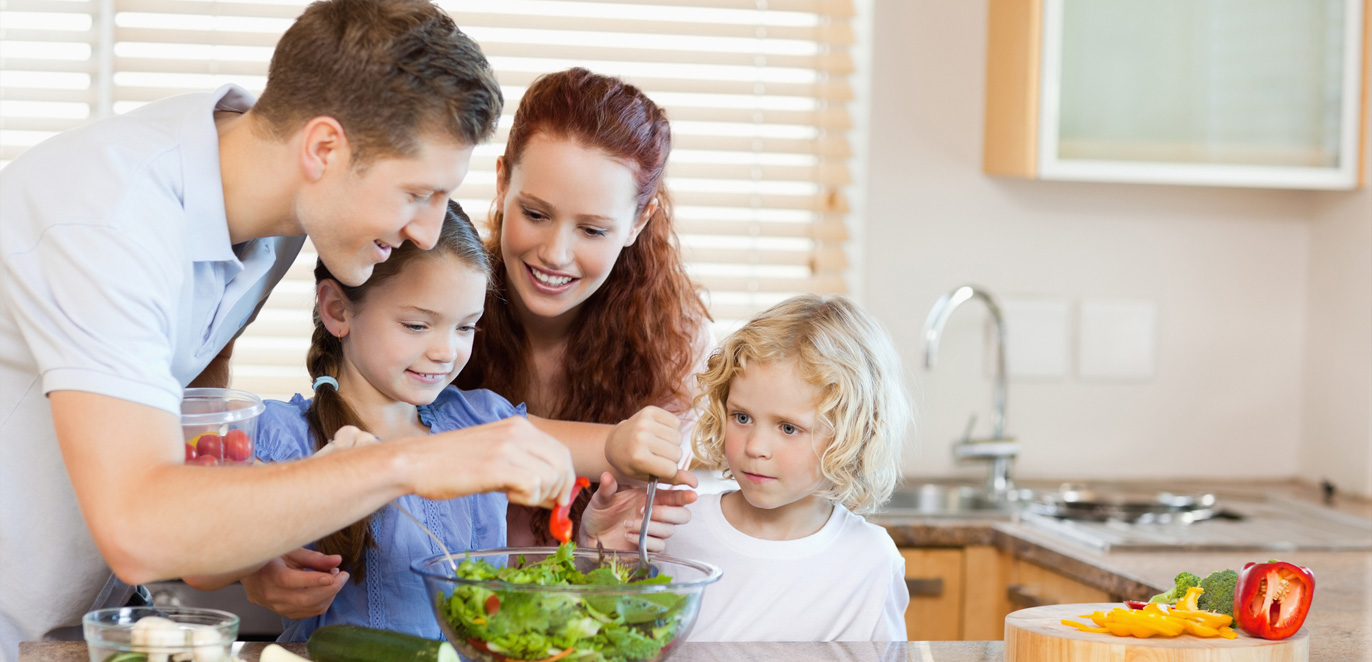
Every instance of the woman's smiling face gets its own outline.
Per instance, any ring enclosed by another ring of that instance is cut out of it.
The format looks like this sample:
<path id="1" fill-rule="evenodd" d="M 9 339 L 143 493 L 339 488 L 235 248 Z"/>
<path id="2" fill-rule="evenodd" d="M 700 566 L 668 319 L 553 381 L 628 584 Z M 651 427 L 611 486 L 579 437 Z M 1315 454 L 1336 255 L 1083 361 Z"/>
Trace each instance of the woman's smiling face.
<path id="1" fill-rule="evenodd" d="M 532 137 L 511 172 L 503 161 L 498 163 L 497 208 L 504 214 L 500 246 L 512 302 L 529 324 L 569 317 L 606 282 L 622 250 L 633 243 L 653 209 L 638 214 L 636 175 L 631 166 L 598 150 L 582 147 L 572 140 L 539 134 Z"/>

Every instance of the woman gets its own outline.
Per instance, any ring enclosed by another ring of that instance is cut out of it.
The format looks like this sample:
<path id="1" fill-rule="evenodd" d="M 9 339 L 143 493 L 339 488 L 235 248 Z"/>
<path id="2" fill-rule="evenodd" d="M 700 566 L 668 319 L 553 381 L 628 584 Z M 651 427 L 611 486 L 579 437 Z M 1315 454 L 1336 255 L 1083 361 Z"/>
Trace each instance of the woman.
<path id="1" fill-rule="evenodd" d="M 462 388 L 486 388 L 527 406 L 530 414 L 551 419 L 613 424 L 651 404 L 690 420 L 691 378 L 709 346 L 708 313 L 685 269 L 679 251 L 663 176 L 672 141 L 666 113 L 637 88 L 614 78 L 575 68 L 540 77 L 526 91 L 514 118 L 504 155 L 497 160 L 497 191 L 488 246 L 494 256 L 493 286 L 471 361 L 455 382 Z M 546 522 L 528 509 L 511 508 L 510 543 L 548 541 Z"/>

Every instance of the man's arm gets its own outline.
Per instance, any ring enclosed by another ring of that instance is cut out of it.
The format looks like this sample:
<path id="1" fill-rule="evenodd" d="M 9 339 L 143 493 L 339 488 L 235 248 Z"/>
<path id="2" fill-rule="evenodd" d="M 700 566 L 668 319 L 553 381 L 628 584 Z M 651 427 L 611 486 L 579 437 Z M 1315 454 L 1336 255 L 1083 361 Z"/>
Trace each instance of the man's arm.
<path id="1" fill-rule="evenodd" d="M 574 477 L 567 449 L 520 417 L 442 434 L 369 445 L 296 462 L 245 467 L 185 466 L 179 422 L 172 413 L 111 397 L 79 391 L 53 391 L 49 398 L 61 451 L 82 512 L 98 548 L 114 572 L 127 583 L 138 584 L 164 578 L 222 573 L 260 563 L 320 538 L 370 514 L 397 496 L 412 492 L 434 500 L 481 492 L 504 491 L 514 503 L 547 506 L 566 500 Z"/>
<path id="2" fill-rule="evenodd" d="M 228 343 L 221 351 L 188 386 L 188 388 L 208 387 L 227 388 L 230 380 L 230 362 L 236 338 Z"/>

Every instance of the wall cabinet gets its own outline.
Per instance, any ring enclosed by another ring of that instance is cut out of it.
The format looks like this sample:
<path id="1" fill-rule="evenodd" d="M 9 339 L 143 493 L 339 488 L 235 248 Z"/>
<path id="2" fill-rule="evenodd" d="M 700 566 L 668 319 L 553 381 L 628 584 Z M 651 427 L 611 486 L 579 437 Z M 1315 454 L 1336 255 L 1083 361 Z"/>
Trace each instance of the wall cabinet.
<path id="1" fill-rule="evenodd" d="M 1003 637 L 1004 617 L 1014 610 L 1038 605 L 1089 602 L 1115 602 L 1120 598 L 1028 561 L 1022 560 L 992 546 L 969 546 L 962 548 L 901 548 L 901 553 L 905 560 L 907 585 L 910 591 L 910 602 L 906 613 L 907 635 L 910 641 L 971 640 L 976 641 L 999 640 Z"/>
<path id="2" fill-rule="evenodd" d="M 1369 0 L 990 0 L 983 168 L 988 174 L 1046 179 L 1314 189 L 1353 189 L 1365 182 L 1363 153 L 1367 149 Z"/>

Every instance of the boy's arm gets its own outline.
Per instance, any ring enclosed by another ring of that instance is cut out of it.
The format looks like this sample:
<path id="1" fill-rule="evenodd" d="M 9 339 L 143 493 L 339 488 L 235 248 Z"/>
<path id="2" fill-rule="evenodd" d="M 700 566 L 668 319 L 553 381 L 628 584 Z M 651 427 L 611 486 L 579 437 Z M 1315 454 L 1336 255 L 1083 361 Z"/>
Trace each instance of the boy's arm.
<path id="1" fill-rule="evenodd" d="M 204 467 L 184 465 L 179 420 L 170 412 L 103 395 L 78 391 L 53 391 L 49 397 L 57 435 L 69 477 L 90 532 L 108 565 L 126 583 L 139 584 L 163 578 L 214 574 L 277 557 L 366 516 L 397 496 L 413 493 L 437 500 L 492 490 L 506 492 L 512 502 L 544 506 L 566 500 L 574 476 L 566 448 L 518 418 L 441 434 L 369 445 L 298 462 L 247 467 Z"/>

